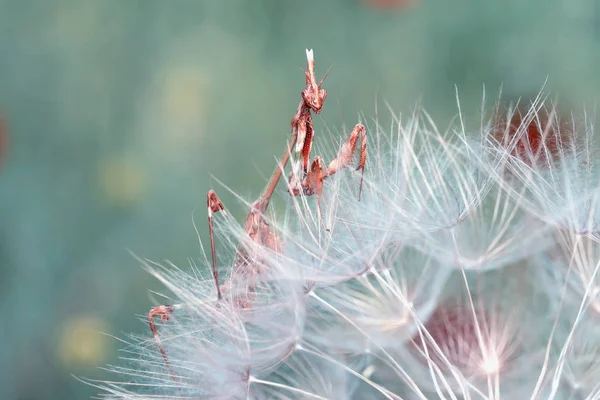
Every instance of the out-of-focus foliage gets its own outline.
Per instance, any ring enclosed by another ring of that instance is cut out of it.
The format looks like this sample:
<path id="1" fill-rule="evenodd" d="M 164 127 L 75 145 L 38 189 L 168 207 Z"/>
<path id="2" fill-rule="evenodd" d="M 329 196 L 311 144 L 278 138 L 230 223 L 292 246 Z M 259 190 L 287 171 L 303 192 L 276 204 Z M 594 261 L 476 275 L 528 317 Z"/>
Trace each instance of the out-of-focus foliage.
<path id="1" fill-rule="evenodd" d="M 0 399 L 82 399 L 96 392 L 71 376 L 106 377 L 96 366 L 115 361 L 120 342 L 108 336 L 146 329 L 132 316 L 145 313 L 153 304 L 147 288 L 159 288 L 126 250 L 156 260 L 167 258 L 182 266 L 200 253 L 192 224 L 192 211 L 205 240 L 204 193 L 214 186 L 237 219 L 244 218 L 233 196 L 210 179 L 212 174 L 248 199 L 259 193 L 285 143 L 302 84 L 300 69 L 305 65 L 303 48 L 314 48 L 321 76 L 327 65 L 334 65 L 325 85 L 331 96 L 323 116 L 326 126 L 317 118 L 318 140 L 327 140 L 326 128 L 335 134 L 355 123 L 360 112 L 368 118 L 385 113 L 385 100 L 397 111 L 408 111 L 419 99 L 441 124 L 456 112 L 454 85 L 458 85 L 465 110 L 477 110 L 484 83 L 492 98 L 502 88 L 508 96 L 530 96 L 538 92 L 548 76 L 548 86 L 564 103 L 590 105 L 597 99 L 600 75 L 600 6 L 594 0 L 512 0 L 497 2 L 474 0 L 420 0 L 406 6 L 378 8 L 380 2 L 356 0 L 309 1 L 87 0 L 0 0 L 0 111 L 7 122 L 9 139 L 0 159 L 0 302 L 2 346 L 0 352 Z"/>

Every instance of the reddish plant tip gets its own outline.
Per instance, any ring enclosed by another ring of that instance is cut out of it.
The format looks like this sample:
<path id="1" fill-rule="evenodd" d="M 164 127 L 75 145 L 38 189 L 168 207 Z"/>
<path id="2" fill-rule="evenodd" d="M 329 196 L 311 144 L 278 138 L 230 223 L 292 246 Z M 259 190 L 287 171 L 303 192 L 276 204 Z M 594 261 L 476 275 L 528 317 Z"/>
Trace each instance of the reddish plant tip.
<path id="1" fill-rule="evenodd" d="M 572 127 L 561 117 L 556 108 L 549 110 L 543 109 L 532 115 L 515 109 L 510 118 L 506 115 L 496 116 L 493 131 L 494 137 L 500 145 L 510 151 L 511 156 L 517 158 L 531 167 L 541 167 L 560 160 L 565 147 L 569 146 L 574 137 Z"/>

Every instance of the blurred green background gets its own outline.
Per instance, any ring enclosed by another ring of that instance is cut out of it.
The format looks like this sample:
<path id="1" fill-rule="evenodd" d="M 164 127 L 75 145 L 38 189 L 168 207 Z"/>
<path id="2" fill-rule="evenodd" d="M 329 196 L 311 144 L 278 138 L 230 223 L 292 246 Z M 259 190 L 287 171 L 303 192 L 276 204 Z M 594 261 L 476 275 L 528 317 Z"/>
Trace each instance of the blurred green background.
<path id="1" fill-rule="evenodd" d="M 305 48 L 314 48 L 319 78 L 330 65 L 334 65 L 325 85 L 329 96 L 316 128 L 322 144 L 326 127 L 340 136 L 344 125 L 353 126 L 362 112 L 368 121 L 375 116 L 376 102 L 382 119 L 389 117 L 385 101 L 396 111 L 408 112 L 420 100 L 444 128 L 456 111 L 454 84 L 458 85 L 465 113 L 477 119 L 484 83 L 492 101 L 501 88 L 508 97 L 535 95 L 549 76 L 548 88 L 579 111 L 586 105 L 593 108 L 600 90 L 600 2 L 593 0 L 316 0 L 312 1 L 270 0 L 0 0 L 0 110 L 9 128 L 0 142 L 0 329 L 0 399 L 86 399 L 97 391 L 77 381 L 72 375 L 101 379 L 110 377 L 98 366 L 117 362 L 119 341 L 97 332 L 122 337 L 125 332 L 145 333 L 147 326 L 136 318 L 154 305 L 149 290 L 161 290 L 127 251 L 158 261 L 168 259 L 185 268 L 189 259 L 199 257 L 199 247 L 192 223 L 192 211 L 199 209 L 195 219 L 205 240 L 205 193 L 213 187 L 238 219 L 243 220 L 242 206 L 211 175 L 250 200 L 261 190 L 289 136 L 289 124 L 304 84 Z"/>

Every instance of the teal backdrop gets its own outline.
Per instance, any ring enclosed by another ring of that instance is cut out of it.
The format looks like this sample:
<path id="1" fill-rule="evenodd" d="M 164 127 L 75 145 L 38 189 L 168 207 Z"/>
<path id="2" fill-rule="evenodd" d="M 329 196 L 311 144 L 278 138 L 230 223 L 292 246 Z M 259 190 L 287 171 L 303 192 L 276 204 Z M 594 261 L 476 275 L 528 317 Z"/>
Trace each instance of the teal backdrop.
<path id="1" fill-rule="evenodd" d="M 509 99 L 534 97 L 543 85 L 566 107 L 593 110 L 600 88 L 600 4 L 592 0 L 419 0 L 405 1 L 357 0 L 303 1 L 269 0 L 0 0 L 0 111 L 8 126 L 0 142 L 0 396 L 1 400 L 86 399 L 97 392 L 75 378 L 107 379 L 108 375 L 98 367 L 117 362 L 121 338 L 126 332 L 146 333 L 144 315 L 159 299 L 160 286 L 142 269 L 131 253 L 157 261 L 167 259 L 184 268 L 201 254 L 193 224 L 193 217 L 206 244 L 205 193 L 213 187 L 233 214 L 242 221 L 244 207 L 214 177 L 248 200 L 258 195 L 284 146 L 304 82 L 305 48 L 314 48 L 318 77 L 333 66 L 324 86 L 330 93 L 321 116 L 316 119 L 316 148 L 341 140 L 345 126 L 352 126 L 360 118 L 370 122 L 377 112 L 382 121 L 389 120 L 389 109 L 406 113 L 419 103 L 428 109 L 443 129 L 456 113 L 455 84 L 459 91 L 465 116 L 477 126 L 484 86 L 490 105 L 501 91 Z"/>

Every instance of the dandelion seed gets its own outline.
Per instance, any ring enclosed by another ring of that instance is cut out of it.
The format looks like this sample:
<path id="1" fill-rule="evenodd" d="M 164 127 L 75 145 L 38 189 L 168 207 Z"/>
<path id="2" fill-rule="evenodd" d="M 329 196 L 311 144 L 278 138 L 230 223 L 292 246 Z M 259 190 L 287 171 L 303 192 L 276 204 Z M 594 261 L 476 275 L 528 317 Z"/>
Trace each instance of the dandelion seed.
<path id="1" fill-rule="evenodd" d="M 461 291 L 451 290 L 447 292 L 450 297 L 438 302 L 438 307 L 427 320 L 402 355 L 413 367 L 412 374 L 424 389 L 442 396 L 449 393 L 486 399 L 519 398 L 532 391 L 536 381 L 535 366 L 540 366 L 544 346 L 540 338 L 534 338 L 525 324 L 532 323 L 533 303 L 527 299 L 527 289 L 517 281 L 513 281 L 515 269 L 511 267 L 495 273 L 490 273 L 467 280 L 469 286 Z M 538 317 L 538 327 L 549 323 L 548 319 Z M 521 304 L 510 301 L 506 296 L 519 296 Z"/>
<path id="2" fill-rule="evenodd" d="M 597 322 L 593 322 L 588 319 L 577 328 L 575 334 L 569 345 L 564 362 L 564 372 L 561 377 L 573 392 L 576 392 L 579 398 L 591 399 L 600 394 L 600 382 L 598 378 L 600 375 L 600 340 L 598 340 L 600 333 L 600 327 Z"/>
<path id="3" fill-rule="evenodd" d="M 435 308 L 450 273 L 449 269 L 445 268 L 429 256 L 409 247 L 399 245 L 386 249 L 374 263 L 374 270 L 365 275 L 344 283 L 316 290 L 321 299 L 327 302 L 327 308 L 319 304 L 312 304 L 307 330 L 305 334 L 306 340 L 316 343 L 321 347 L 348 353 L 359 353 L 370 345 L 375 344 L 387 349 L 400 347 L 416 333 L 419 319 L 426 320 Z M 345 341 L 338 341 L 341 336 L 345 337 Z"/>

